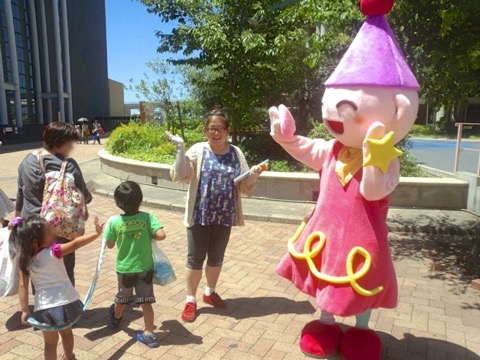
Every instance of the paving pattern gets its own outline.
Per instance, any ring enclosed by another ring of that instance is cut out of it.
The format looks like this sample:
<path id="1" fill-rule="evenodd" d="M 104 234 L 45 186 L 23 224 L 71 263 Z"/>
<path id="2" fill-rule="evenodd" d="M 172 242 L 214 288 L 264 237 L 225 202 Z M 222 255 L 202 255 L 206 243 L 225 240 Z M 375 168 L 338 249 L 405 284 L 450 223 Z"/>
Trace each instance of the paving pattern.
<path id="1" fill-rule="evenodd" d="M 227 301 L 228 309 L 220 312 L 199 302 L 200 315 L 195 323 L 185 324 L 180 319 L 185 297 L 184 275 L 183 271 L 186 254 L 186 241 L 185 230 L 181 224 L 182 214 L 154 209 L 143 208 L 154 213 L 166 227 L 167 239 L 160 245 L 172 262 L 177 274 L 177 281 L 166 287 L 156 286 L 155 322 L 161 345 L 158 349 L 149 349 L 133 340 L 135 333 L 144 327 L 140 308 L 127 308 L 121 328 L 115 332 L 107 327 L 107 312 L 116 291 L 116 277 L 114 269 L 115 250 L 108 251 L 101 276 L 90 307 L 74 328 L 76 353 L 78 359 L 273 359 L 304 359 L 298 348 L 299 335 L 303 325 L 320 315 L 313 300 L 299 291 L 289 282 L 275 274 L 275 266 L 286 250 L 286 242 L 297 226 L 249 221 L 245 227 L 234 228 L 218 290 Z M 391 234 L 391 245 L 398 277 L 400 298 L 398 307 L 393 310 L 374 310 L 370 325 L 380 333 L 384 347 L 384 359 L 394 360 L 445 359 L 480 359 L 480 293 L 458 279 L 430 271 L 421 254 L 421 250 L 430 239 L 422 234 Z M 21 326 L 18 301 L 15 297 L 0 299 L 0 359 L 41 359 L 43 344 L 42 332 Z M 76 279 L 78 292 L 85 294 L 90 283 L 100 245 L 99 241 L 77 251 Z M 0 154 L 0 185 L 11 197 L 14 193 L 14 170 L 25 154 Z M 90 207 L 90 213 L 104 220 L 119 212 L 111 199 L 96 196 Z M 79 161 L 93 157 L 95 146 L 89 146 L 91 154 L 84 145 L 75 156 Z M 352 317 L 337 320 L 347 326 L 352 324 Z"/>

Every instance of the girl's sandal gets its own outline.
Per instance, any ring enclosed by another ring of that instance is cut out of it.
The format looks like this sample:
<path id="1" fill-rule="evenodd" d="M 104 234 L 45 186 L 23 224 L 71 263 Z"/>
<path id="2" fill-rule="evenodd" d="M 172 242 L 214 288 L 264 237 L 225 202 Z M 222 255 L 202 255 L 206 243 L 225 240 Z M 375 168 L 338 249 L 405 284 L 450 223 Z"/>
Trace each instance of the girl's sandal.
<path id="1" fill-rule="evenodd" d="M 62 354 L 62 360 L 77 360 L 74 353 L 73 355 L 72 353 L 72 357 L 69 359 L 64 355 L 66 354 Z"/>

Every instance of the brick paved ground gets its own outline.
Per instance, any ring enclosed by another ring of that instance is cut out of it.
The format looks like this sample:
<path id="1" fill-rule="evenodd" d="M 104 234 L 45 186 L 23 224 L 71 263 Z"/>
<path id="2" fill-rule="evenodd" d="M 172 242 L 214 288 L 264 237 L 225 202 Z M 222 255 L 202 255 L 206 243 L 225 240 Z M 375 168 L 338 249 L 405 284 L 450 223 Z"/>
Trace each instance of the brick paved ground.
<path id="1" fill-rule="evenodd" d="M 183 307 L 185 294 L 183 269 L 186 252 L 185 231 L 181 225 L 181 214 L 150 209 L 144 209 L 154 213 L 165 225 L 168 239 L 160 245 L 170 257 L 179 279 L 168 287 L 156 287 L 155 321 L 162 344 L 159 349 L 149 349 L 131 340 L 136 331 L 143 328 L 140 308 L 130 308 L 125 315 L 125 320 L 119 332 L 107 329 L 107 310 L 116 291 L 116 279 L 114 269 L 114 251 L 108 251 L 103 271 L 90 307 L 74 329 L 78 359 L 281 359 L 304 359 L 298 348 L 299 333 L 306 322 L 319 316 L 313 300 L 299 292 L 288 282 L 275 274 L 275 266 L 285 251 L 287 240 L 296 226 L 249 221 L 246 227 L 234 229 L 218 290 L 228 301 L 228 310 L 217 311 L 200 303 L 200 316 L 194 324 L 183 324 L 179 318 Z M 420 235 L 393 234 L 391 240 L 400 289 L 400 302 L 396 310 L 375 310 L 370 323 L 381 335 L 384 346 L 384 359 L 394 360 L 441 359 L 480 359 L 480 292 L 476 292 L 460 281 L 429 271 L 420 254 L 420 250 L 430 240 Z M 41 359 L 43 342 L 41 333 L 20 325 L 17 298 L 0 299 L 0 359 Z M 77 289 L 84 295 L 89 285 L 100 245 L 99 241 L 78 251 L 76 271 Z M 104 219 L 117 212 L 111 199 L 96 197 L 90 207 L 92 215 L 97 215 Z M 0 172 L 0 186 L 10 194 L 14 192 L 13 184 Z M 346 325 L 352 324 L 352 318 L 337 319 Z M 4 165 L 5 153 L 0 158 L 0 167 Z M 8 155 L 10 167 L 15 161 Z"/>

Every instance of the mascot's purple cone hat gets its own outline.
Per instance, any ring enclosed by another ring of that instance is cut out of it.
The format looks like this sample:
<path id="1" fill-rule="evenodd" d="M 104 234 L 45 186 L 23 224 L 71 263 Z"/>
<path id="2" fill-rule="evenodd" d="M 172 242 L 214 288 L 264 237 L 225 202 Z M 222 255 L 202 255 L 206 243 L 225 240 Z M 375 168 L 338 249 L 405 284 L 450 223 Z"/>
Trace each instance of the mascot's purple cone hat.
<path id="1" fill-rule="evenodd" d="M 390 27 L 384 15 L 372 15 L 368 17 L 337 67 L 333 73 L 325 83 L 326 87 L 361 86 L 369 86 L 403 88 L 407 89 L 418 90 L 419 85 L 415 77 L 410 69 Z"/>

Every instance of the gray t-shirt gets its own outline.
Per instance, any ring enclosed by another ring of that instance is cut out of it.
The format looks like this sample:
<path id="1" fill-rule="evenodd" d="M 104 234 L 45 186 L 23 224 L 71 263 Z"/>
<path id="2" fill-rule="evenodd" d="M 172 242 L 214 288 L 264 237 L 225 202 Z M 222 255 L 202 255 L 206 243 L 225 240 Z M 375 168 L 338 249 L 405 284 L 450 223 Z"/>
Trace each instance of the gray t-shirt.
<path id="1" fill-rule="evenodd" d="M 29 154 L 23 160 L 18 169 L 18 187 L 16 203 L 16 211 L 21 212 L 21 217 L 26 219 L 31 216 L 40 214 L 42 203 L 45 181 L 45 177 L 41 169 L 35 154 Z M 76 161 L 69 158 L 67 162 L 66 172 L 73 175 L 77 187 L 84 195 L 87 204 L 91 202 L 92 196 L 88 190 L 81 171 Z M 56 154 L 50 154 L 46 155 L 42 155 L 42 161 L 46 172 L 59 171 L 64 160 L 63 156 Z"/>

